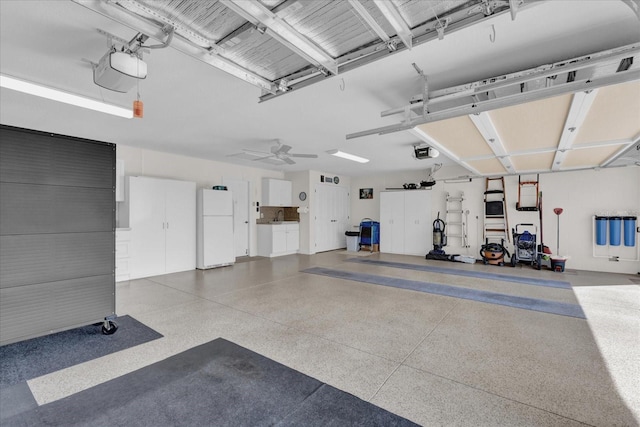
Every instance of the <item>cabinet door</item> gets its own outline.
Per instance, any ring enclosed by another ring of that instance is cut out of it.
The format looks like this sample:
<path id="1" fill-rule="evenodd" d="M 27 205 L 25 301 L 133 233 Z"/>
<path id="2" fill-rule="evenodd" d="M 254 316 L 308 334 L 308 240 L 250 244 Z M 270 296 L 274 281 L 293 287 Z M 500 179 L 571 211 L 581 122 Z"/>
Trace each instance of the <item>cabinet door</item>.
<path id="1" fill-rule="evenodd" d="M 292 206 L 292 185 L 291 181 L 282 180 L 278 180 L 278 198 L 279 206 Z"/>
<path id="2" fill-rule="evenodd" d="M 164 184 L 162 180 L 143 177 L 128 177 L 129 226 L 131 227 L 130 258 L 130 275 L 131 279 L 151 276 L 165 273 L 165 203 Z"/>
<path id="3" fill-rule="evenodd" d="M 196 268 L 196 186 L 194 182 L 164 180 L 166 205 L 165 209 L 166 221 L 166 273 L 181 271 L 192 270 Z"/>
<path id="4" fill-rule="evenodd" d="M 388 253 L 404 253 L 405 236 L 404 233 L 404 217 L 405 213 L 404 196 L 404 192 L 380 192 L 380 251 Z"/>
<path id="5" fill-rule="evenodd" d="M 404 232 L 405 237 L 404 248 L 404 253 L 414 255 L 425 255 L 429 250 L 430 243 L 432 239 L 431 224 L 431 213 L 429 200 L 431 194 L 427 191 L 421 190 L 405 191 L 405 209 Z"/>
<path id="6" fill-rule="evenodd" d="M 286 231 L 284 226 L 273 226 L 272 233 L 272 253 L 274 254 L 283 253 L 287 251 L 287 238 Z"/>
<path id="7" fill-rule="evenodd" d="M 292 225 L 287 227 L 286 236 L 286 248 L 287 252 L 295 251 L 299 251 L 299 225 Z"/>

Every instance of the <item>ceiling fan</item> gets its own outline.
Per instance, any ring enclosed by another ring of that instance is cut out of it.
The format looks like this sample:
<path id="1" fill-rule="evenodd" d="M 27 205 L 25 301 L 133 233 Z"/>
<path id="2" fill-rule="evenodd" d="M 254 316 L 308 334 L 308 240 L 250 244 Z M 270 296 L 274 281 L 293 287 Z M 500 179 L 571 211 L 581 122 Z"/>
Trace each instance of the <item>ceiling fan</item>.
<path id="1" fill-rule="evenodd" d="M 275 140 L 276 144 L 270 148 L 270 152 L 266 152 L 246 149 L 242 149 L 243 153 L 240 153 L 229 155 L 229 157 L 239 157 L 254 161 L 260 161 L 273 164 L 293 164 L 297 163 L 291 157 L 304 158 L 318 158 L 316 154 L 293 153 L 289 151 L 293 148 L 291 146 L 284 144 L 279 140 Z"/>

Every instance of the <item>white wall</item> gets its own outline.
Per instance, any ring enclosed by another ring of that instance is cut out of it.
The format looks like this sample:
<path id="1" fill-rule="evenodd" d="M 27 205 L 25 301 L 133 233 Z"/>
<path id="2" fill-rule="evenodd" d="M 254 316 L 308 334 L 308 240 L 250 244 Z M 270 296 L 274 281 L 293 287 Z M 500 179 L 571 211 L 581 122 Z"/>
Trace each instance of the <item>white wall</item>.
<path id="1" fill-rule="evenodd" d="M 275 171 L 201 159 L 154 151 L 141 149 L 118 144 L 116 148 L 116 158 L 125 162 L 125 175 L 132 176 L 145 176 L 190 181 L 195 181 L 198 188 L 210 188 L 214 185 L 222 185 L 225 178 L 249 181 L 250 185 L 250 202 L 252 206 L 250 221 L 250 255 L 255 255 L 257 251 L 257 235 L 256 220 L 258 216 L 255 203 L 261 201 L 261 178 L 266 177 L 284 179 L 284 172 Z"/>
<path id="2" fill-rule="evenodd" d="M 555 254 L 557 245 L 557 217 L 552 210 L 558 206 L 564 210 L 560 217 L 560 254 L 568 256 L 567 268 L 586 270 L 636 274 L 640 269 L 640 261 L 609 261 L 609 256 L 614 255 L 628 259 L 636 259 L 640 236 L 636 234 L 636 246 L 632 248 L 603 246 L 595 248 L 595 254 L 604 256 L 594 258 L 593 215 L 632 212 L 640 213 L 640 167 L 627 167 L 544 174 L 540 175 L 540 190 L 543 194 L 543 241 Z M 442 167 L 436 174 L 437 184 L 430 190 L 413 190 L 418 191 L 432 191 L 432 216 L 434 220 L 438 213 L 444 219 L 446 191 L 455 196 L 462 190 L 466 198 L 464 209 L 469 210 L 468 237 L 471 248 L 461 248 L 460 239 L 450 237 L 446 252 L 468 254 L 479 258 L 479 249 L 482 244 L 482 224 L 485 181 L 482 177 L 465 183 L 445 183 L 444 179 L 466 175 L 465 170 L 457 166 Z M 379 192 L 387 188 L 399 188 L 405 183 L 418 183 L 425 178 L 425 173 L 411 172 L 361 177 L 353 177 L 351 181 L 352 204 L 351 209 L 353 222 L 358 223 L 360 218 L 369 217 L 379 221 Z M 518 176 L 505 177 L 509 227 L 513 228 L 517 223 L 533 223 L 539 226 L 539 213 L 515 211 L 518 193 Z M 359 188 L 374 188 L 374 198 L 369 200 L 359 200 L 358 195 Z"/>

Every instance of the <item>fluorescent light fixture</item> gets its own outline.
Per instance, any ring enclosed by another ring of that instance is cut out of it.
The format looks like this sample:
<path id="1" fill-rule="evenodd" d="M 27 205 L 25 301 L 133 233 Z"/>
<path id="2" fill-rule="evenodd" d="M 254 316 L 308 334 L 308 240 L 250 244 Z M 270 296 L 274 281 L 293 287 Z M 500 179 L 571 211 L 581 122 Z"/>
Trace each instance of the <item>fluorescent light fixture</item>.
<path id="1" fill-rule="evenodd" d="M 0 75 L 0 87 L 9 89 L 52 100 L 89 109 L 126 118 L 133 118 L 133 110 L 76 95 L 70 93 L 29 82 L 4 75 Z"/>
<path id="2" fill-rule="evenodd" d="M 369 162 L 369 159 L 368 159 L 358 156 L 340 151 L 336 149 L 334 150 L 327 151 L 327 153 L 335 156 L 343 158 L 349 160 L 361 163 L 365 163 Z"/>

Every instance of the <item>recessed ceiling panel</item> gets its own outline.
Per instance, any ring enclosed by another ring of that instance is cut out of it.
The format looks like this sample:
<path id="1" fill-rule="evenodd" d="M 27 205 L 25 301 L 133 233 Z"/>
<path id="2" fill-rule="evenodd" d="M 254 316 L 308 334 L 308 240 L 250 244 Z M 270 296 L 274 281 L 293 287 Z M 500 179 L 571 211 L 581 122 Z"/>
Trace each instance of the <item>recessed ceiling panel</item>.
<path id="1" fill-rule="evenodd" d="M 574 144 L 623 140 L 629 140 L 640 134 L 640 80 L 627 83 L 600 88 L 583 124 L 579 129 Z"/>
<path id="2" fill-rule="evenodd" d="M 483 175 L 502 175 L 506 173 L 505 169 L 497 158 L 492 158 L 488 159 L 470 161 L 466 162 L 469 166 L 476 170 L 479 173 Z"/>
<path id="3" fill-rule="evenodd" d="M 468 116 L 462 116 L 455 118 L 426 124 L 416 127 L 426 133 L 452 153 L 462 159 L 490 155 L 494 154 Z"/>
<path id="4" fill-rule="evenodd" d="M 579 168 L 584 167 L 584 168 L 600 166 L 602 164 L 619 150 L 626 146 L 623 144 L 616 145 L 597 147 L 585 149 L 576 149 L 567 152 L 565 159 L 562 163 L 561 167 L 562 169 L 573 168 Z"/>
<path id="5" fill-rule="evenodd" d="M 532 102 L 499 109 L 489 113 L 506 150 L 510 153 L 545 148 L 553 148 L 557 147 L 567 116 L 572 99 L 571 93 L 564 95 Z"/>
<path id="6" fill-rule="evenodd" d="M 519 172 L 524 171 L 546 171 L 550 169 L 555 155 L 555 151 L 550 152 L 540 153 L 535 153 L 517 156 L 511 156 L 510 158 L 515 170 Z"/>

